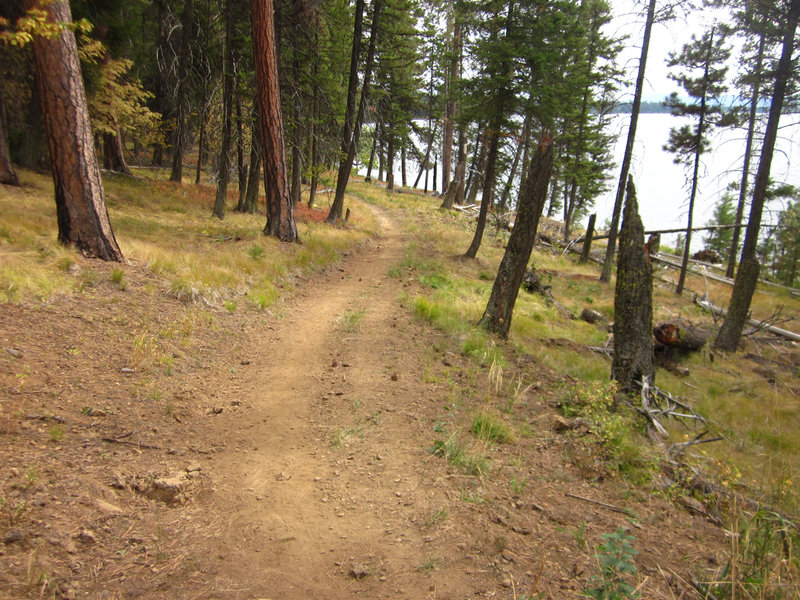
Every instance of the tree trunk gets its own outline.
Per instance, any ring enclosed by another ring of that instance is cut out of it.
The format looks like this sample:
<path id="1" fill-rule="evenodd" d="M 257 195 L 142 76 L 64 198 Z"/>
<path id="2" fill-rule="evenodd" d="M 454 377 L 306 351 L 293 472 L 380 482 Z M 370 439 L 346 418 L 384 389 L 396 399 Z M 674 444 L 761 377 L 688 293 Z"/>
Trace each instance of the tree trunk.
<path id="1" fill-rule="evenodd" d="M 395 138 L 394 134 L 390 132 L 387 148 L 386 167 L 387 175 L 386 179 L 387 183 L 387 190 L 391 191 L 394 190 L 394 158 L 395 150 L 394 146 Z"/>
<path id="2" fill-rule="evenodd" d="M 633 178 L 629 177 L 627 188 L 627 198 L 620 235 L 620 249 L 618 263 L 614 307 L 614 352 L 611 375 L 618 383 L 620 391 L 631 393 L 635 391 L 635 383 L 642 383 L 645 379 L 652 384 L 655 376 L 652 313 L 652 267 L 644 247 L 644 229 L 639 215 Z"/>
<path id="3" fill-rule="evenodd" d="M 529 134 L 529 123 L 530 117 L 526 114 L 523 124 L 522 132 L 514 156 L 508 178 L 504 187 L 503 193 L 498 204 L 498 213 L 505 211 L 510 195 L 513 184 L 522 154 L 523 148 L 527 145 Z"/>
<path id="4" fill-rule="evenodd" d="M 19 186 L 19 181 L 16 172 L 11 162 L 8 144 L 8 133 L 4 101 L 2 75 L 0 78 L 0 184 Z"/>
<path id="5" fill-rule="evenodd" d="M 379 119 L 375 124 L 373 135 L 373 139 L 370 154 L 365 181 L 366 182 L 371 182 L 371 175 L 374 163 L 375 156 L 382 125 Z"/>
<path id="6" fill-rule="evenodd" d="M 714 344 L 716 348 L 726 351 L 734 351 L 738 344 L 755 289 L 759 266 L 755 258 L 763 207 L 769 182 L 769 177 L 780 117 L 785 99 L 787 84 L 792 74 L 792 54 L 795 34 L 800 16 L 800 0 L 792 0 L 788 12 L 784 33 L 781 56 L 778 64 L 766 130 L 756 177 L 750 214 L 743 247 L 741 264 L 735 281 L 728 312 Z"/>
<path id="7" fill-rule="evenodd" d="M 293 214 L 293 206 L 289 195 L 283 124 L 281 112 L 277 57 L 274 25 L 273 2 L 269 0 L 252 0 L 252 17 L 256 78 L 259 100 L 261 138 L 264 155 L 264 175 L 268 217 L 264 234 L 274 236 L 284 242 L 294 242 L 299 241 L 296 225 Z"/>
<path id="8" fill-rule="evenodd" d="M 449 69 L 447 81 L 447 96 L 443 124 L 442 189 L 446 191 L 449 187 L 451 170 L 453 139 L 454 135 L 454 121 L 456 109 L 455 92 L 458 77 L 461 51 L 462 27 L 458 17 L 453 15 L 453 30 L 452 54 L 449 58 Z M 451 11 L 456 12 L 455 6 Z"/>
<path id="9" fill-rule="evenodd" d="M 302 130 L 300 124 L 301 120 L 300 83 L 300 72 L 298 40 L 299 36 L 295 36 L 294 41 L 293 60 L 292 64 L 293 80 L 293 105 L 294 119 L 292 141 L 292 159 L 291 184 L 290 195 L 293 206 L 296 208 L 300 200 L 301 195 L 302 175 L 302 150 L 301 146 Z"/>
<path id="10" fill-rule="evenodd" d="M 194 0 L 185 0 L 181 20 L 181 33 L 180 52 L 178 58 L 178 72 L 177 111 L 175 127 L 173 134 L 173 160 L 170 181 L 182 182 L 182 166 L 183 156 L 186 150 L 187 137 L 187 119 L 189 112 L 188 85 L 189 73 L 189 66 L 191 59 L 191 43 Z"/>
<path id="11" fill-rule="evenodd" d="M 251 214 L 255 213 L 257 209 L 259 183 L 260 185 L 261 162 L 260 123 L 260 118 L 257 114 L 252 126 L 251 137 L 251 146 L 250 161 L 248 173 L 247 190 L 245 199 L 244 212 Z"/>
<path id="12" fill-rule="evenodd" d="M 704 88 L 702 93 L 697 131 L 695 139 L 695 151 L 693 172 L 688 212 L 688 219 L 683 256 L 679 278 L 676 290 L 676 295 L 681 295 L 683 292 L 689 260 L 694 208 L 698 183 L 700 156 L 702 152 L 702 143 L 705 125 L 707 100 L 706 95 L 706 89 L 711 63 L 714 35 L 715 31 L 712 27 L 704 68 L 703 83 Z"/>
<path id="13" fill-rule="evenodd" d="M 212 214 L 219 219 L 224 219 L 226 206 L 229 175 L 232 118 L 234 79 L 234 65 L 232 44 L 233 40 L 233 17 L 232 4 L 235 0 L 227 0 L 225 12 L 226 30 L 225 39 L 223 83 L 223 105 L 222 128 L 222 139 L 218 162 L 218 172 L 216 196 Z"/>
<path id="14" fill-rule="evenodd" d="M 427 174 L 430 158 L 430 154 L 434 139 L 435 139 L 436 129 L 435 124 L 431 128 L 429 137 L 427 141 L 426 151 L 420 166 L 420 169 L 412 187 L 417 188 L 419 182 L 423 174 L 423 173 Z"/>
<path id="15" fill-rule="evenodd" d="M 464 255 L 469 258 L 475 258 L 481 244 L 489 207 L 492 205 L 496 163 L 499 149 L 500 131 L 504 103 L 501 98 L 498 103 L 491 128 L 491 134 L 486 162 L 486 169 L 483 182 L 482 198 L 475 233 L 470 246 Z"/>
<path id="16" fill-rule="evenodd" d="M 41 36 L 34 36 L 33 45 L 39 91 L 43 110 L 53 174 L 59 233 L 58 238 L 62 244 L 75 247 L 86 255 L 109 261 L 122 261 L 122 255 L 112 230 L 104 200 L 104 193 L 94 147 L 76 41 L 73 31 L 66 30 L 51 39 Z M 71 23 L 71 13 L 68 0 L 56 0 L 42 4 L 37 0 L 26 0 L 26 7 L 44 9 L 49 23 Z"/>
<path id="17" fill-rule="evenodd" d="M 543 133 L 530 166 L 526 188 L 522 190 L 519 196 L 516 224 L 511 234 L 495 280 L 487 307 L 480 321 L 489 331 L 497 334 L 504 338 L 508 337 L 514 305 L 529 261 L 546 196 L 553 163 L 553 145 L 547 133 Z"/>
<path id="18" fill-rule="evenodd" d="M 734 224 L 733 234 L 727 262 L 726 277 L 733 278 L 735 273 L 736 260 L 740 237 L 740 227 L 749 190 L 750 170 L 755 132 L 755 127 L 758 117 L 758 103 L 761 93 L 761 79 L 763 75 L 763 64 L 766 35 L 763 31 L 759 39 L 756 62 L 756 66 L 753 73 L 753 87 L 751 97 L 751 103 L 748 118 L 748 124 L 743 161 L 743 167 L 736 213 Z"/>
<path id="19" fill-rule="evenodd" d="M 238 212 L 244 212 L 246 201 L 246 190 L 248 178 L 248 166 L 244 161 L 244 138 L 243 123 L 241 107 L 241 97 L 239 93 L 236 93 L 235 104 L 237 132 L 237 168 L 239 195 L 236 210 Z"/>
<path id="20" fill-rule="evenodd" d="M 383 0 L 375 0 L 373 6 L 373 15 L 370 34 L 370 41 L 364 69 L 363 80 L 358 109 L 354 119 L 349 127 L 347 118 L 344 126 L 342 150 L 342 159 L 338 171 L 336 191 L 329 215 L 325 220 L 329 223 L 335 223 L 341 220 L 344 201 L 344 195 L 356 154 L 361 129 L 367 106 L 379 30 L 379 21 L 382 8 Z M 355 101 L 355 89 L 358 77 L 357 73 L 358 55 L 357 51 L 360 46 L 360 40 L 361 28 L 359 19 L 354 30 L 353 54 L 351 60 L 350 82 L 348 89 L 348 116 L 351 111 L 351 94 L 353 106 Z M 363 12 L 363 0 L 356 0 L 361 2 Z"/>
<path id="21" fill-rule="evenodd" d="M 625 150 L 621 167 L 616 198 L 613 210 L 605 258 L 600 280 L 609 283 L 615 254 L 617 231 L 624 194 L 632 157 L 644 85 L 646 65 L 653 23 L 655 18 L 656 0 L 649 0 L 648 11 L 646 19 L 636 83 L 635 92 Z"/>
<path id="22" fill-rule="evenodd" d="M 196 168 L 195 184 L 197 185 L 201 183 L 202 166 L 204 159 L 205 131 L 205 115 L 202 115 L 200 121 L 200 126 L 198 140 L 198 158 Z"/>
<path id="23" fill-rule="evenodd" d="M 466 133 L 464 127 L 459 130 L 459 147 L 454 177 L 444 194 L 441 208 L 447 210 L 453 209 L 454 204 L 462 204 L 464 199 L 464 193 L 466 166 L 467 157 L 466 154 Z"/>
<path id="24" fill-rule="evenodd" d="M 115 134 L 105 133 L 103 135 L 104 168 L 116 172 L 131 176 L 133 176 L 124 158 L 122 140 L 118 126 Z"/>
<path id="25" fill-rule="evenodd" d="M 406 139 L 405 137 L 401 139 L 401 185 L 403 188 L 407 187 L 406 157 Z"/>
<path id="26" fill-rule="evenodd" d="M 584 263 L 588 262 L 590 254 L 596 220 L 596 214 L 592 214 L 590 217 L 579 262 L 580 263 Z"/>

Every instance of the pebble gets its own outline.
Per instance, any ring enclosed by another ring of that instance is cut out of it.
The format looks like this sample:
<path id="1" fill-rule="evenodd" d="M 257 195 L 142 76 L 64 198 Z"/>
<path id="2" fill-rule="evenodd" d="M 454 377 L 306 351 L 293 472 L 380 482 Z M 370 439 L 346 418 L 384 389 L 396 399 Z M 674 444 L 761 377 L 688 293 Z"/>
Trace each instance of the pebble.
<path id="1" fill-rule="evenodd" d="M 500 582 L 503 587 L 508 588 L 512 586 L 512 581 L 510 577 L 503 577 Z"/>
<path id="2" fill-rule="evenodd" d="M 17 542 L 22 541 L 25 537 L 23 532 L 17 529 L 10 529 L 3 535 L 3 540 L 4 544 L 11 544 Z"/>
<path id="3" fill-rule="evenodd" d="M 22 358 L 23 354 L 20 350 L 13 348 L 8 347 L 10 348 L 5 348 L 5 352 L 9 355 L 13 357 L 18 359 Z"/>

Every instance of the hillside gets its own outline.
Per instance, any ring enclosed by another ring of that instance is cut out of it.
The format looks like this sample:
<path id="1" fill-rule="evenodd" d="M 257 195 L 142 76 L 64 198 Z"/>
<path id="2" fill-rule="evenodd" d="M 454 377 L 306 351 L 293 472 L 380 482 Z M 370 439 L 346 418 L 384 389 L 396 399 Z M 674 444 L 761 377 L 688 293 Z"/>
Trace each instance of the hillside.
<path id="1" fill-rule="evenodd" d="M 792 478 L 799 468 L 800 350 L 756 333 L 734 357 L 701 352 L 675 359 L 691 373 L 686 378 L 659 368 L 656 384 L 687 399 L 723 440 L 689 449 L 679 473 L 665 475 L 663 447 L 692 438 L 699 430 L 675 421 L 668 440 L 652 440 L 631 408 L 613 408 L 608 357 L 589 349 L 607 343 L 608 330 L 566 316 L 542 297 L 521 292 L 509 342 L 499 342 L 476 328 L 502 251 L 503 237 L 488 231 L 477 261 L 462 259 L 473 225 L 461 214 L 439 212 L 437 199 L 414 194 L 387 194 L 381 187 L 354 181 L 347 202 L 353 213 L 345 229 L 319 223 L 326 211 L 303 208 L 298 215 L 302 245 L 286 246 L 260 236 L 264 216 L 234 215 L 221 222 L 210 219 L 213 187 L 166 184 L 158 172 L 106 179 L 111 219 L 127 262 L 117 266 L 89 260 L 56 245 L 51 182 L 47 177 L 23 171 L 21 189 L 0 187 L 0 390 L 0 598 L 509 598 L 577 598 L 591 588 L 644 598 L 786 598 L 800 595 L 795 527 L 785 517 L 799 512 Z M 532 261 L 560 304 L 575 315 L 587 306 L 613 317 L 612 289 L 598 283 L 596 269 L 539 246 Z M 657 320 L 685 319 L 710 330 L 712 319 L 660 281 L 655 291 Z M 753 316 L 800 316 L 800 303 L 781 290 L 759 290 Z M 687 287 L 725 304 L 725 287 L 693 275 Z M 701 492 L 690 484 L 693 471 L 722 487 Z M 637 552 L 622 557 L 613 547 L 627 540 Z M 740 505 L 750 497 L 779 512 Z"/>

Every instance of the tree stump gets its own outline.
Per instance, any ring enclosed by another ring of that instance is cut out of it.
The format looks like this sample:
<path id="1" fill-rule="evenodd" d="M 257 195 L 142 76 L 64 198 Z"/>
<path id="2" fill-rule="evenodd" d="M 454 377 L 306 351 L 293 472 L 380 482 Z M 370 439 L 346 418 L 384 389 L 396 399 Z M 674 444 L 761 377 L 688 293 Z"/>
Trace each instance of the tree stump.
<path id="1" fill-rule="evenodd" d="M 620 391 L 635 392 L 635 384 L 646 378 L 652 384 L 655 375 L 652 327 L 652 267 L 645 251 L 643 225 L 638 213 L 638 208 L 633 180 L 629 177 L 627 187 L 627 197 L 621 227 L 615 296 L 614 335 L 614 355 L 612 365 L 612 378 L 618 382 Z"/>

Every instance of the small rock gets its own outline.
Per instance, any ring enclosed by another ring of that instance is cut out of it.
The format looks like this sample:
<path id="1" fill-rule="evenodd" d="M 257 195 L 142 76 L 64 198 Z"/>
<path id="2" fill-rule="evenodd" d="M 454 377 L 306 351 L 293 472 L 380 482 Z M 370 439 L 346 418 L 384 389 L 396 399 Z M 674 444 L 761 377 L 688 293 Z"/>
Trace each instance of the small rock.
<path id="1" fill-rule="evenodd" d="M 124 374 L 131 374 L 135 372 L 135 369 L 133 368 L 124 367 L 120 369 L 120 372 Z"/>
<path id="2" fill-rule="evenodd" d="M 198 472 L 202 470 L 202 466 L 196 463 L 191 465 L 186 469 L 187 473 L 196 472 Z"/>
<path id="3" fill-rule="evenodd" d="M 351 367 L 351 364 L 346 362 L 343 362 L 342 365 L 342 367 L 348 368 Z"/>
<path id="4" fill-rule="evenodd" d="M 367 576 L 369 573 L 368 567 L 360 563 L 354 562 L 351 564 L 349 572 L 350 576 L 356 579 L 361 579 Z"/>
<path id="5" fill-rule="evenodd" d="M 95 498 L 94 502 L 98 509 L 103 512 L 109 514 L 122 514 L 123 510 L 119 507 L 104 500 L 99 498 Z"/>
<path id="6" fill-rule="evenodd" d="M 232 400 L 230 404 L 233 406 L 239 406 L 243 403 L 239 400 Z"/>
<path id="7" fill-rule="evenodd" d="M 144 489 L 143 493 L 146 497 L 169 504 L 182 504 L 186 501 L 185 488 L 187 480 L 183 474 L 178 474 L 153 480 L 148 487 Z"/>
<path id="8" fill-rule="evenodd" d="M 97 542 L 96 536 L 92 530 L 84 529 L 76 536 L 79 541 L 86 544 L 93 544 Z"/>
<path id="9" fill-rule="evenodd" d="M 588 428 L 588 423 L 585 419 L 578 417 L 568 420 L 556 415 L 553 421 L 552 430 L 558 433 L 562 433 L 566 431 L 573 431 L 582 428 Z"/>
<path id="10" fill-rule="evenodd" d="M 513 555 L 510 551 L 506 550 L 504 551 L 503 551 L 501 555 L 503 559 L 509 562 L 514 562 L 514 559 L 515 560 Z"/>
<path id="11" fill-rule="evenodd" d="M 23 353 L 19 350 L 14 348 L 5 348 L 5 352 L 9 355 L 13 357 L 13 358 L 20 359 L 23 357 Z"/>
<path id="12" fill-rule="evenodd" d="M 19 530 L 15 529 L 10 529 L 3 535 L 3 541 L 6 545 L 22 541 L 25 537 L 23 532 Z"/>
<path id="13" fill-rule="evenodd" d="M 689 496 L 685 496 L 680 499 L 680 502 L 690 513 L 702 516 L 706 516 L 708 514 L 705 505 L 701 502 L 694 498 Z"/>
<path id="14" fill-rule="evenodd" d="M 285 472 L 281 472 L 277 475 L 276 476 L 276 480 L 281 481 L 286 481 L 290 479 L 291 479 L 291 474 Z"/>
<path id="15" fill-rule="evenodd" d="M 222 407 L 211 407 L 207 412 L 207 414 L 220 414 L 224 411 Z"/>
<path id="16" fill-rule="evenodd" d="M 392 381 L 398 381 L 399 377 L 400 376 L 396 373 L 392 373 L 390 378 L 391 378 Z"/>
<path id="17" fill-rule="evenodd" d="M 506 576 L 501 579 L 500 583 L 502 587 L 508 588 L 512 587 L 512 581 L 510 577 Z"/>

